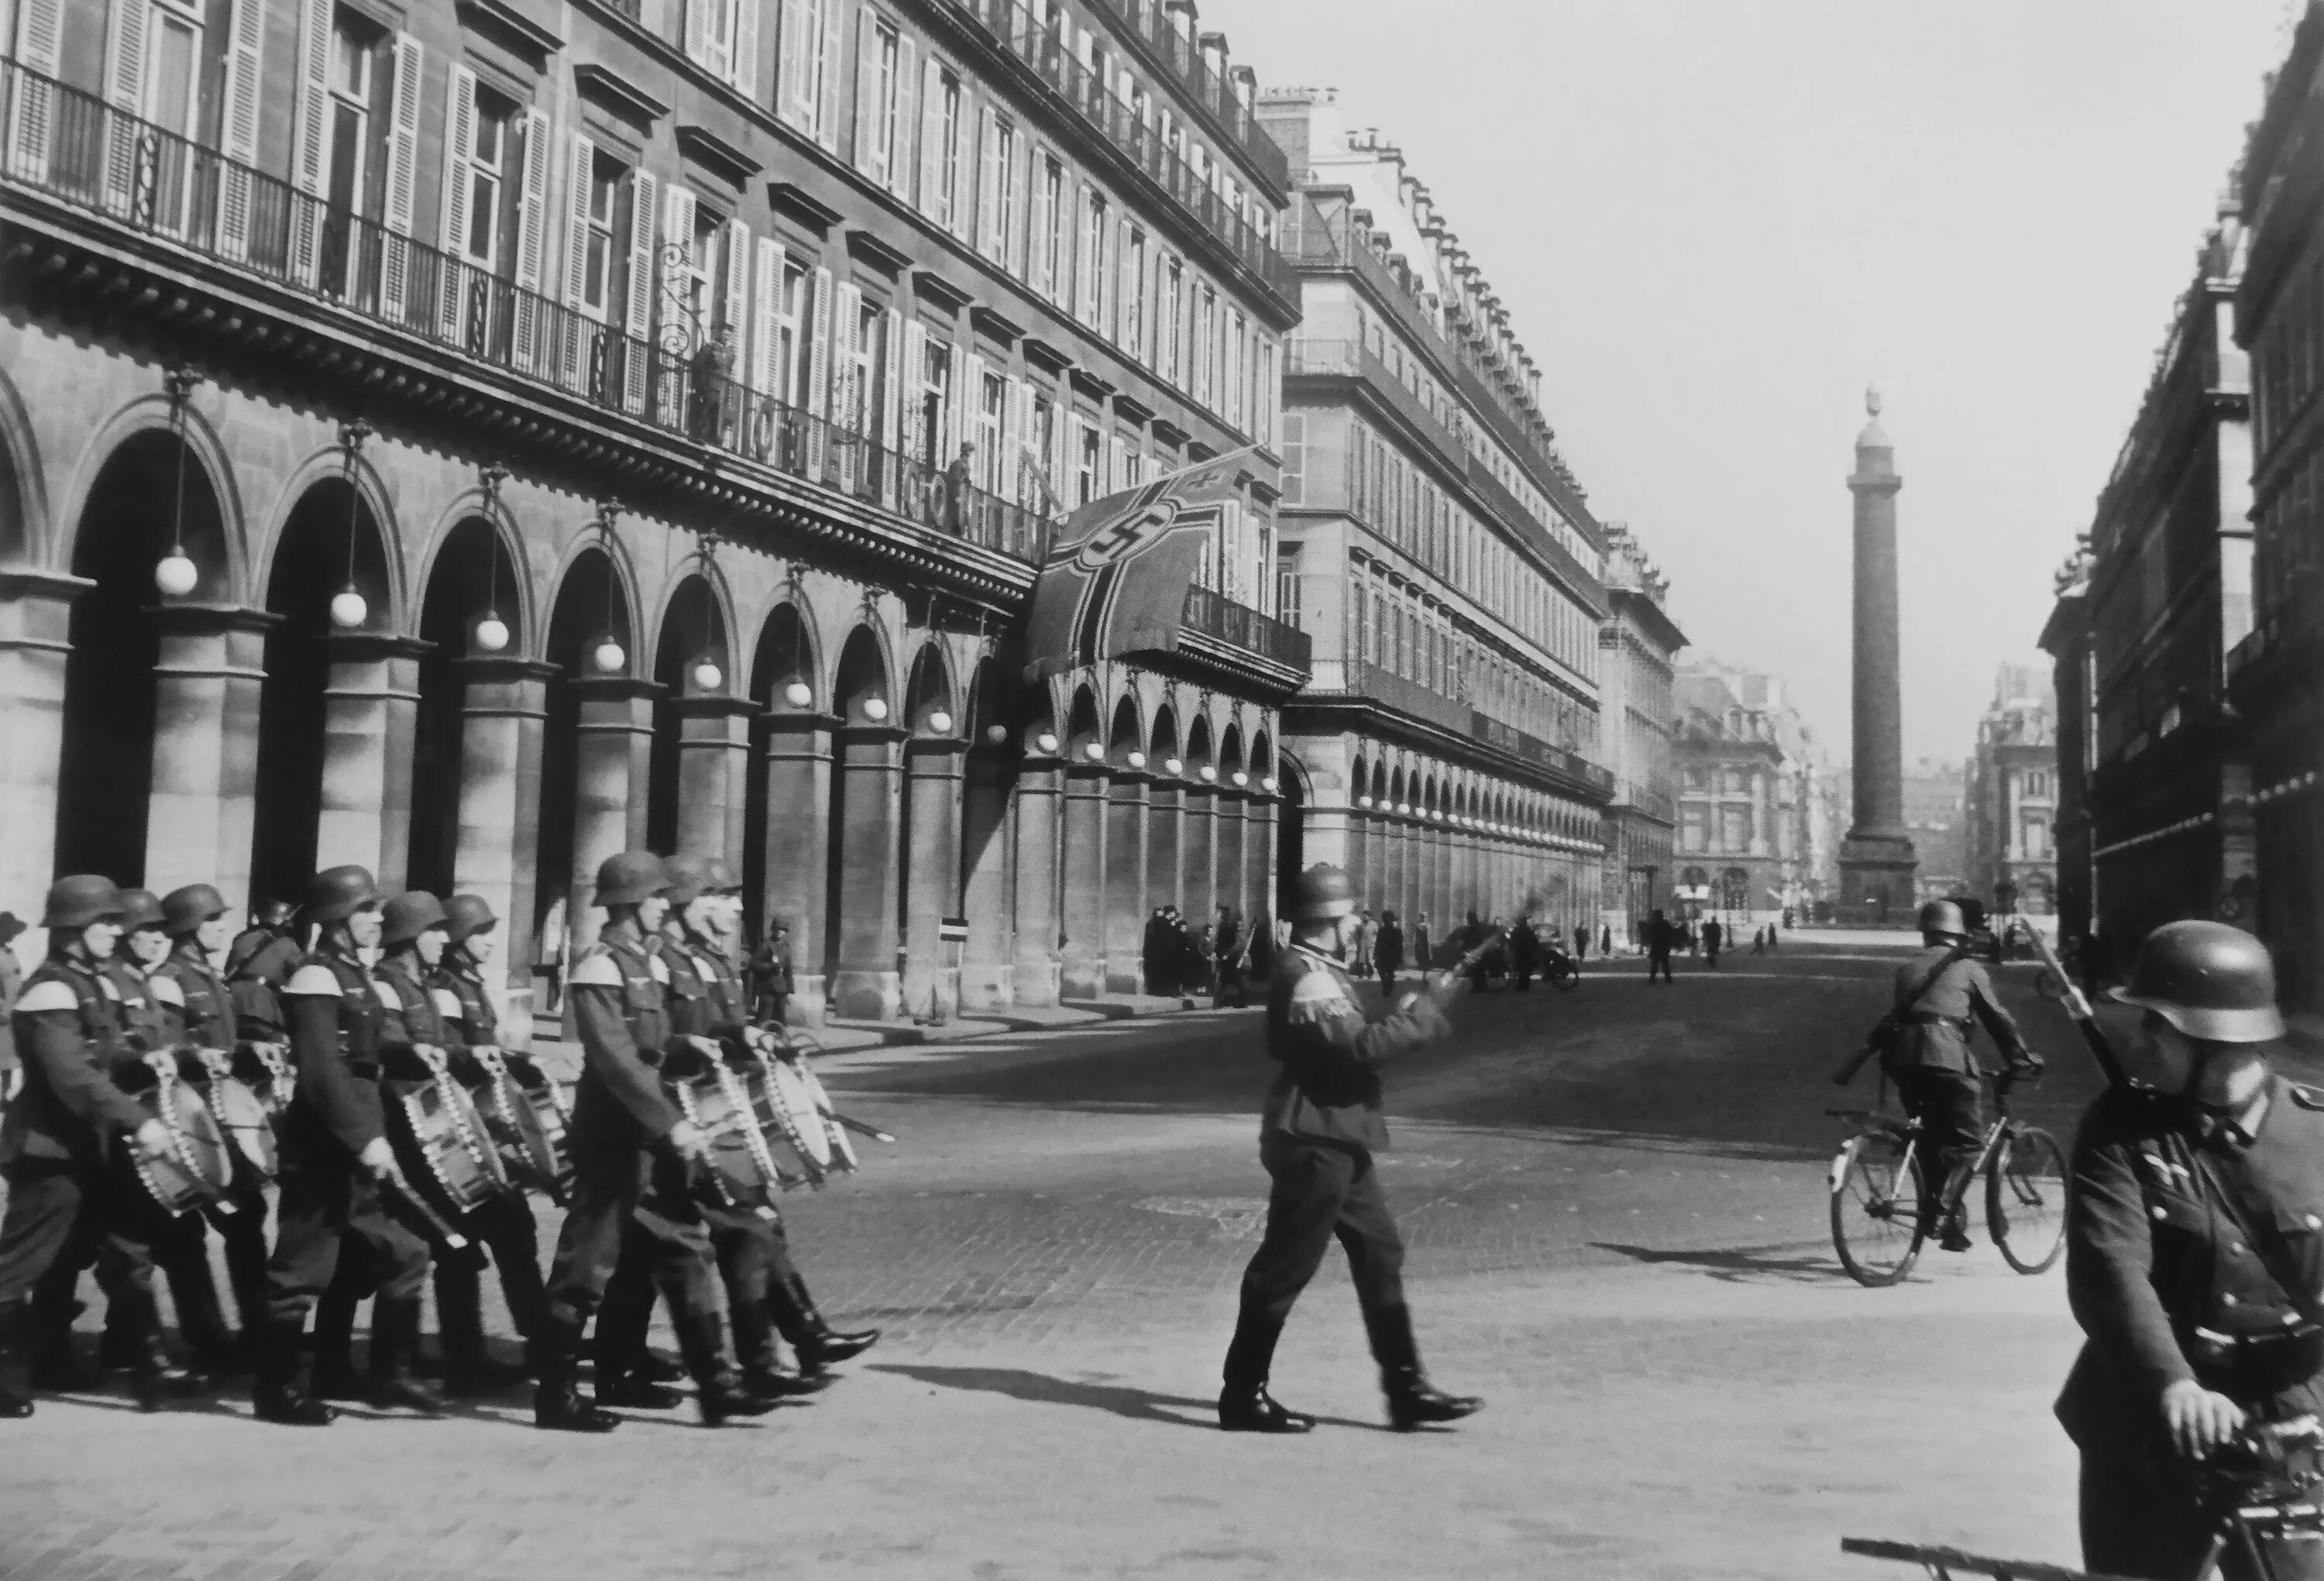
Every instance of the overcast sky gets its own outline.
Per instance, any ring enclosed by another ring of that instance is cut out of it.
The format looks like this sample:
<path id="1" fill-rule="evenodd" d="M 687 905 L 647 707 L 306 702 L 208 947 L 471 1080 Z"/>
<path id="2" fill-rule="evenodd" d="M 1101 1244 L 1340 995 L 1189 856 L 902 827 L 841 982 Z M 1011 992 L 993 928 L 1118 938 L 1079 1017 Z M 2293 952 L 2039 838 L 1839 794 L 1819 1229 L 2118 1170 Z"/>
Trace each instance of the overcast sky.
<path id="1" fill-rule="evenodd" d="M 1200 16 L 1267 85 L 1337 87 L 1351 125 L 1375 125 L 1397 146 L 1514 316 L 1517 332 L 1544 369 L 1545 411 L 1600 517 L 1628 520 L 1673 580 L 1671 611 L 1702 653 L 1783 675 L 1836 758 L 1849 757 L 1849 496 L 1844 487 L 1868 381 L 1881 387 L 1899 472 L 1905 753 L 1963 757 L 2001 661 L 2034 655 L 2052 580 L 2109 472 L 2269 69 L 2288 44 L 2291 0 L 1207 0 Z"/>

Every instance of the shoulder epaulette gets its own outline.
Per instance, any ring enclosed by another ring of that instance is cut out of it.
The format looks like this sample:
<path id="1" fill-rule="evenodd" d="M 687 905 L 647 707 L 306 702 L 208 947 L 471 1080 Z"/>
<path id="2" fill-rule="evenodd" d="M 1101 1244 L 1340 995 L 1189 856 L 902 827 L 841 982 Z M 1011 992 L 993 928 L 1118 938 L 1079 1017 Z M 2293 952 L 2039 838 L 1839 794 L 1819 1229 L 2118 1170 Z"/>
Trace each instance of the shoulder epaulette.
<path id="1" fill-rule="evenodd" d="M 1311 967 L 1302 973 L 1293 986 L 1286 1018 L 1294 1025 L 1305 1025 L 1358 1013 L 1355 1006 L 1342 988 L 1336 973 L 1320 967 Z"/>
<path id="2" fill-rule="evenodd" d="M 327 966 L 318 961 L 309 961 L 298 968 L 283 988 L 284 993 L 296 996 L 339 998 L 344 991 L 337 974 Z"/>
<path id="3" fill-rule="evenodd" d="M 51 977 L 39 979 L 28 986 L 20 993 L 14 1006 L 14 1011 L 29 1014 L 77 1010 L 80 1002 L 70 987 L 60 979 Z"/>
<path id="4" fill-rule="evenodd" d="M 441 988 L 436 988 L 430 990 L 433 1001 L 439 1014 L 457 1020 L 465 1015 L 465 1008 L 458 996 L 451 990 Z"/>
<path id="5" fill-rule="evenodd" d="M 568 985 L 621 988 L 623 985 L 623 975 L 609 951 L 600 949 L 593 949 L 574 963 L 567 979 Z"/>
<path id="6" fill-rule="evenodd" d="M 173 977 L 158 972 L 148 979 L 148 987 L 153 997 L 161 1003 L 181 1008 L 185 1007 L 186 1002 L 182 988 Z"/>
<path id="7" fill-rule="evenodd" d="M 383 977 L 374 976 L 371 986 L 382 1007 L 389 1010 L 401 1012 L 404 1007 L 401 993 Z"/>
<path id="8" fill-rule="evenodd" d="M 650 958 L 649 963 L 651 976 L 657 982 L 667 984 L 671 980 L 669 970 L 664 959 L 658 953 Z"/>

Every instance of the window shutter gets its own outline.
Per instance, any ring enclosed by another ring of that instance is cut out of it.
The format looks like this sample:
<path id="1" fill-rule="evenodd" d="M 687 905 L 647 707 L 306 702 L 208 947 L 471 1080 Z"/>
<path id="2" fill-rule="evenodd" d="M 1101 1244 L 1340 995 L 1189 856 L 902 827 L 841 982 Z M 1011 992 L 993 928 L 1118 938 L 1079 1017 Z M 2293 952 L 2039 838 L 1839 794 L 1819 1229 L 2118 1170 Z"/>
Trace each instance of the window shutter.
<path id="1" fill-rule="evenodd" d="M 775 366 L 781 287 L 786 265 L 786 253 L 779 242 L 769 236 L 757 240 L 752 281 L 752 319 L 746 381 L 751 387 L 786 402 L 792 393 L 779 385 Z"/>
<path id="2" fill-rule="evenodd" d="M 1137 344 L 1143 350 L 1143 344 L 1137 336 L 1139 309 L 1138 285 L 1138 257 L 1132 244 L 1133 225 L 1125 217 L 1120 223 L 1118 239 L 1118 277 L 1113 318 L 1113 337 L 1118 344 L 1126 346 Z"/>
<path id="3" fill-rule="evenodd" d="M 413 230 L 422 78 L 423 47 L 413 35 L 400 32 L 394 37 L 391 123 L 387 146 L 383 248 L 380 287 L 382 313 L 392 322 L 404 318 L 408 304 L 410 265 L 409 237 Z"/>
<path id="4" fill-rule="evenodd" d="M 835 285 L 833 272 L 826 267 L 816 267 L 813 276 L 814 300 L 811 308 L 807 403 L 814 416 L 828 418 L 834 416 L 831 389 Z"/>
<path id="5" fill-rule="evenodd" d="M 1076 460 L 1074 454 L 1079 422 L 1073 413 L 1068 388 L 1061 382 L 1056 388 L 1054 397 L 1055 424 L 1047 462 L 1052 489 L 1061 507 L 1069 510 L 1073 501 L 1072 474 Z"/>
<path id="6" fill-rule="evenodd" d="M 1021 449 L 1027 427 L 1021 408 L 1029 402 L 1030 391 L 1015 378 L 1004 376 L 1004 393 L 1000 439 L 1001 452 L 992 469 L 998 492 L 1002 501 L 1014 503 L 1019 498 L 1019 479 L 1023 466 Z"/>
<path id="7" fill-rule="evenodd" d="M 696 326 L 691 319 L 691 244 L 695 232 L 696 200 L 690 189 L 675 181 L 665 184 L 662 209 L 655 345 L 663 357 L 677 360 L 688 356 L 696 345 Z M 676 381 L 671 379 L 661 421 L 678 421 Z"/>
<path id="8" fill-rule="evenodd" d="M 520 369 L 534 372 L 540 327 L 540 290 L 546 246 L 546 208 L 549 168 L 549 124 L 548 115 L 537 109 L 527 109 L 522 115 L 523 138 L 521 183 L 519 198 L 515 278 L 517 286 L 514 357 Z"/>
<path id="9" fill-rule="evenodd" d="M 998 262 L 1005 259 L 1005 240 L 1000 227 L 999 199 L 1001 186 L 1001 166 L 999 124 L 993 112 L 989 107 L 979 112 L 975 246 L 981 253 Z"/>
<path id="10" fill-rule="evenodd" d="M 1050 270 L 1051 255 L 1047 242 L 1055 223 L 1047 177 L 1047 154 L 1036 147 L 1030 156 L 1029 205 L 1030 216 L 1028 242 L 1028 282 L 1038 294 L 1055 299 L 1055 285 Z"/>
<path id="11" fill-rule="evenodd" d="M 898 446 L 902 391 L 902 360 L 904 320 L 900 311 L 891 308 L 885 311 L 881 374 L 881 388 L 876 442 L 881 448 L 893 451 Z"/>
<path id="12" fill-rule="evenodd" d="M 965 358 L 965 377 L 956 381 L 954 399 L 949 407 L 945 459 L 947 464 L 959 454 L 962 444 L 973 440 L 982 450 L 999 441 L 997 433 L 988 441 L 982 426 L 987 364 L 982 356 L 971 351 Z"/>
<path id="13" fill-rule="evenodd" d="M 1128 446 L 1119 434 L 1107 437 L 1108 473 L 1102 492 L 1111 493 L 1128 487 Z"/>
<path id="14" fill-rule="evenodd" d="M 980 120 L 967 77 L 964 74 L 957 84 L 952 150 L 954 156 L 951 189 L 946 196 L 946 229 L 956 237 L 965 242 L 973 237 L 973 204 L 978 179 L 976 131 Z"/>
<path id="15" fill-rule="evenodd" d="M 856 75 L 853 161 L 856 170 L 884 182 L 886 173 L 878 158 L 875 135 L 878 91 L 877 73 L 879 34 L 876 14 L 867 4 L 858 13 L 858 68 Z"/>
<path id="16" fill-rule="evenodd" d="M 927 391 L 924 378 L 927 363 L 927 336 L 924 326 L 916 321 L 905 323 L 902 329 L 901 370 L 911 385 L 908 400 L 898 387 L 899 381 L 891 375 L 887 383 L 898 400 L 901 416 L 897 446 L 914 461 L 926 458 L 928 443 L 936 437 L 927 434 L 924 409 Z M 894 334 L 894 322 L 890 321 L 890 336 Z"/>
<path id="17" fill-rule="evenodd" d="M 817 42 L 809 33 L 807 9 L 802 0 L 780 0 L 776 107 L 781 120 L 811 134 L 815 129 L 815 108 L 812 95 Z"/>
<path id="18" fill-rule="evenodd" d="M 687 58 L 697 64 L 707 66 L 712 64 L 707 23 L 711 0 L 679 0 L 683 9 L 682 28 L 683 50 Z"/>
<path id="19" fill-rule="evenodd" d="M 915 205 L 923 215 L 934 218 L 941 212 L 940 191 L 944 170 L 943 149 L 943 87 L 941 64 L 931 53 L 924 62 L 920 79 L 921 92 L 917 189 L 914 195 Z"/>
<path id="20" fill-rule="evenodd" d="M 659 193 L 655 179 L 641 170 L 632 173 L 626 282 L 626 299 L 622 355 L 624 409 L 635 414 L 644 410 L 654 271 L 654 237 Z"/>
<path id="21" fill-rule="evenodd" d="M 998 237 L 1005 266 L 1021 280 L 1028 278 L 1027 254 L 1028 232 L 1027 216 L 1030 207 L 1030 194 L 1035 166 L 1033 151 L 1029 140 L 1019 138 L 1027 145 L 1022 154 L 1027 177 L 1018 184 L 1017 190 L 1020 194 L 1016 224 L 1008 233 Z M 1002 179 L 1006 179 L 1007 172 L 1002 170 Z"/>
<path id="22" fill-rule="evenodd" d="M 112 0 L 106 47 L 106 86 L 107 102 L 121 115 L 106 118 L 106 139 L 105 197 L 106 207 L 117 214 L 126 214 L 136 194 L 140 141 L 135 121 L 143 115 L 146 21 L 150 0 Z"/>
<path id="23" fill-rule="evenodd" d="M 451 68 L 447 106 L 444 171 L 438 246 L 455 261 L 460 256 L 469 218 L 468 208 L 471 190 L 476 102 L 475 72 L 456 62 Z M 445 269 L 441 283 L 440 328 L 447 339 L 458 336 L 461 277 L 467 271 L 456 262 Z"/>
<path id="24" fill-rule="evenodd" d="M 228 35 L 222 130 L 222 150 L 228 162 L 222 171 L 218 221 L 221 249 L 229 259 L 244 259 L 248 250 L 252 193 L 250 171 L 236 167 L 255 165 L 258 150 L 261 81 L 265 22 L 263 0 L 235 0 Z M 20 78 L 17 91 L 20 97 L 32 86 Z"/>
<path id="25" fill-rule="evenodd" d="M 731 80 L 740 94 L 747 100 L 756 103 L 760 50 L 759 45 L 760 8 L 764 0 L 734 0 L 737 10 Z"/>
<path id="26" fill-rule="evenodd" d="M 889 140 L 883 179 L 890 192 L 909 202 L 912 189 L 916 91 L 918 81 L 915 42 L 909 38 L 899 38 L 894 87 L 893 123 Z"/>
<path id="27" fill-rule="evenodd" d="M 839 0 L 819 0 L 819 29 L 824 57 L 819 89 L 815 90 L 814 123 L 818 142 L 828 152 L 838 152 L 838 86 L 844 68 L 844 31 L 837 12 Z"/>
<path id="28" fill-rule="evenodd" d="M 740 363 L 749 343 L 750 271 L 752 262 L 751 236 L 748 225 L 739 219 L 730 220 L 722 230 L 724 278 L 720 323 L 733 330 L 733 347 L 737 359 L 736 377 L 743 376 L 747 370 Z"/>
<path id="29" fill-rule="evenodd" d="M 577 134 L 572 139 L 568 168 L 568 188 L 567 195 L 567 277 L 565 299 L 568 305 L 578 308 L 585 299 L 586 278 L 586 253 L 589 230 L 589 207 L 594 179 L 595 145 L 590 138 Z"/>
<path id="30" fill-rule="evenodd" d="M 862 309 L 861 291 L 850 282 L 838 285 L 834 312 L 833 422 L 839 430 L 862 441 L 869 441 L 877 424 L 869 409 L 872 373 L 866 360 L 859 362 L 853 345 Z M 852 443 L 840 448 L 836 466 L 840 485 L 852 491 L 863 464 L 862 443 Z"/>

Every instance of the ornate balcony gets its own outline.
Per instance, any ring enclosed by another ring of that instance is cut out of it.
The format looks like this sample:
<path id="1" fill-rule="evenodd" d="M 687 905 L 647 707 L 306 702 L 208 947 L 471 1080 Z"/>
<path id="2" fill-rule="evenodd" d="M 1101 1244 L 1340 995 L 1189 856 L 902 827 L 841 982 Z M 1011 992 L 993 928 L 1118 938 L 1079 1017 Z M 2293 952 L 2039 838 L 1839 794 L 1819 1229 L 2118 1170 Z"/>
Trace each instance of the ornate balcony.
<path id="1" fill-rule="evenodd" d="M 1189 586 L 1182 612 L 1182 632 L 1219 642 L 1254 657 L 1278 672 L 1292 689 L 1305 685 L 1311 669 L 1312 639 L 1308 633 L 1199 585 Z"/>

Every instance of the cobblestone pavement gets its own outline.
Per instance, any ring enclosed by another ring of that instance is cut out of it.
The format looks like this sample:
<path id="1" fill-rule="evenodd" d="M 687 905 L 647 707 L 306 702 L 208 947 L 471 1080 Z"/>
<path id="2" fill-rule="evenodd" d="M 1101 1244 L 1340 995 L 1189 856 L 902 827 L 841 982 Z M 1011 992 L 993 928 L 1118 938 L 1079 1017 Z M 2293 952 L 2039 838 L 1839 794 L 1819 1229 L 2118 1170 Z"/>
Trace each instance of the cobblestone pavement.
<path id="1" fill-rule="evenodd" d="M 1907 1285 L 1868 1292 L 1840 1275 L 1827 1236 L 1821 1168 L 1840 1134 L 1826 1074 L 1876 1012 L 1895 956 L 1854 945 L 1687 967 L 1674 987 L 1648 987 L 1637 962 L 1595 963 L 1577 992 L 1471 997 L 1454 1009 L 1459 1036 L 1391 1072 L 1397 1147 L 1382 1167 L 1413 1251 L 1407 1266 L 1425 1350 L 1441 1383 L 1488 1394 L 1491 1409 L 1452 1434 L 1385 1433 L 1354 1308 L 1335 1257 L 1296 1316 L 1277 1362 L 1277 1393 L 1329 1420 L 1308 1440 L 1230 1439 L 1210 1426 L 1219 1358 L 1264 1200 L 1252 1117 L 1268 1075 L 1252 1012 L 1221 1012 L 833 1057 L 825 1071 L 840 1105 L 897 1133 L 894 1147 L 868 1144 L 862 1174 L 786 1203 L 794 1245 L 826 1311 L 889 1336 L 817 1402 L 722 1432 L 647 1414 L 596 1441 L 531 1431 L 520 1398 L 437 1423 L 353 1415 L 321 1433 L 255 1425 L 237 1395 L 209 1410 L 141 1418 L 117 1395 L 44 1402 L 36 1420 L 0 1429 L 0 1576 L 517 1581 L 546 1577 L 1240 1576 L 1877 1576 L 1885 1567 L 1837 1554 L 1842 1533 L 1938 1540 L 2026 1558 L 2072 1561 L 2071 1455 L 2047 1411 L 2077 1341 L 2058 1277 L 2016 1278 L 1992 1250 L 1927 1259 Z M 2067 1134 L 2091 1086 L 2065 1022 L 2012 967 L 2004 988 L 2056 1065 L 2028 1115 Z"/>

